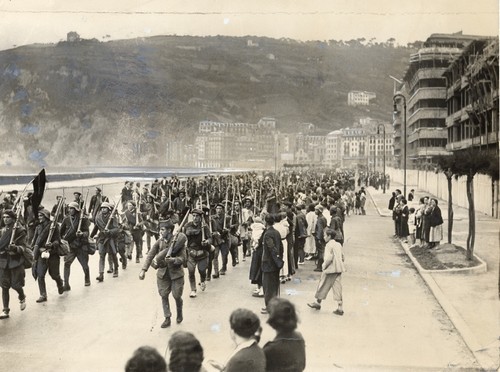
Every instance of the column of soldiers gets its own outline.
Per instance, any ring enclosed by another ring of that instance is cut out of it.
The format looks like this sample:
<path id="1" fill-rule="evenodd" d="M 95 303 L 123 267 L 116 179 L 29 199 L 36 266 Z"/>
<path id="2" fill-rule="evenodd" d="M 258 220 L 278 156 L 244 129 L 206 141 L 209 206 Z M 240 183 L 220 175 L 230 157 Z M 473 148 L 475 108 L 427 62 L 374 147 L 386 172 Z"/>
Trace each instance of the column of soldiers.
<path id="1" fill-rule="evenodd" d="M 0 238 L 0 273 L 4 307 L 1 319 L 9 316 L 9 287 L 17 291 L 22 311 L 27 306 L 24 291 L 24 251 L 31 249 L 34 257 L 32 272 L 39 285 L 40 296 L 36 302 L 47 302 L 45 278 L 47 271 L 56 284 L 59 294 L 71 290 L 70 277 L 72 264 L 76 259 L 82 268 L 85 286 L 91 286 L 89 256 L 98 251 L 99 259 L 97 282 L 103 283 L 105 268 L 115 279 L 119 274 L 120 263 L 124 271 L 128 262 L 134 259 L 139 264 L 143 258 L 143 244 L 146 239 L 145 259 L 139 276 L 142 280 L 150 267 L 157 268 L 157 284 L 163 307 L 165 320 L 161 327 L 169 327 L 171 314 L 168 298 L 171 292 L 175 300 L 177 311 L 177 323 L 183 322 L 182 299 L 185 269 L 187 267 L 191 298 L 197 297 L 198 288 L 204 292 L 209 281 L 228 274 L 229 258 L 232 268 L 251 255 L 250 280 L 259 287 L 253 295 L 265 298 L 265 304 L 275 295 L 280 283 L 285 283 L 304 261 L 304 246 L 307 235 L 306 206 L 313 205 L 321 223 L 316 224 L 313 233 L 317 248 L 312 255 L 316 261 L 317 271 L 321 270 L 323 240 L 323 229 L 329 226 L 343 232 L 344 217 L 349 213 L 349 189 L 354 189 L 354 174 L 350 172 L 337 173 L 325 170 L 322 174 L 317 171 L 290 172 L 262 175 L 251 173 L 226 176 L 208 176 L 181 180 L 176 177 L 164 178 L 145 185 L 127 181 L 122 190 L 120 199 L 113 204 L 102 193 L 102 188 L 96 187 L 87 209 L 87 197 L 76 191 L 74 200 L 66 205 L 63 198 L 58 199 L 52 213 L 41 206 L 35 214 L 29 207 L 29 193 L 23 208 L 18 201 L 17 209 L 24 213 L 16 213 L 16 192 L 3 199 Z M 60 247 L 66 241 L 70 251 L 63 256 L 64 266 L 63 279 L 60 274 Z M 276 231 L 273 236 L 275 243 L 269 252 L 270 239 L 265 238 L 271 230 Z M 264 222 L 260 237 L 256 232 Z M 270 256 L 276 263 L 269 265 Z M 275 280 L 276 274 L 280 282 L 276 285 Z M 325 214 L 330 218 L 323 222 Z"/>

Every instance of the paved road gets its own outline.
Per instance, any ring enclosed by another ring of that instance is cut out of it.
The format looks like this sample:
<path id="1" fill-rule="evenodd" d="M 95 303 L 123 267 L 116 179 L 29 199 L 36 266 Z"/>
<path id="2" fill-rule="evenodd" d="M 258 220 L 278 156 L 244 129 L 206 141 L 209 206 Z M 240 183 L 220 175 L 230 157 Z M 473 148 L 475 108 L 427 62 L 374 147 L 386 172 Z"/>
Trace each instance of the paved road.
<path id="1" fill-rule="evenodd" d="M 202 343 L 207 358 L 223 362 L 233 348 L 229 335 L 228 319 L 232 310 L 238 307 L 246 307 L 258 313 L 263 304 L 262 299 L 250 297 L 252 288 L 247 280 L 249 260 L 229 270 L 228 276 L 209 283 L 206 292 L 199 292 L 197 299 L 188 298 L 189 288 L 185 287 L 185 321 L 168 329 L 160 329 L 162 318 L 160 299 L 156 292 L 155 271 L 148 271 L 145 281 L 138 281 L 138 275 L 141 265 L 133 263 L 114 280 L 109 273 L 100 285 L 94 279 L 91 287 L 83 287 L 83 274 L 75 260 L 72 273 L 72 291 L 59 296 L 54 282 L 48 279 L 49 301 L 43 304 L 35 304 L 38 293 L 36 285 L 31 276 L 27 276 L 28 309 L 21 313 L 12 294 L 11 319 L 0 321 L 0 370 L 33 371 L 123 371 L 123 366 L 134 350 L 141 345 L 150 345 L 157 348 L 163 353 L 169 337 L 175 331 L 180 329 L 194 332 Z M 281 293 L 296 304 L 301 321 L 299 328 L 307 342 L 307 371 L 354 370 L 442 370 L 448 368 L 477 368 L 476 361 L 402 250 L 392 239 L 392 220 L 379 216 L 370 203 L 366 216 L 350 216 L 345 227 L 347 240 L 345 250 L 348 271 L 343 278 L 345 315 L 341 317 L 332 314 L 334 307 L 331 297 L 323 302 L 323 307 L 319 312 L 308 308 L 306 304 L 312 300 L 319 275 L 313 272 L 313 264 L 309 262 L 302 266 L 293 281 L 282 286 Z M 266 323 L 261 344 L 275 336 L 273 331 Z M 98 256 L 91 257 L 92 279 L 96 276 Z M 117 194 L 121 184 L 114 188 L 109 194 Z M 54 200 L 55 191 L 50 191 L 48 200 Z M 264 324 L 267 317 L 259 314 Z"/>

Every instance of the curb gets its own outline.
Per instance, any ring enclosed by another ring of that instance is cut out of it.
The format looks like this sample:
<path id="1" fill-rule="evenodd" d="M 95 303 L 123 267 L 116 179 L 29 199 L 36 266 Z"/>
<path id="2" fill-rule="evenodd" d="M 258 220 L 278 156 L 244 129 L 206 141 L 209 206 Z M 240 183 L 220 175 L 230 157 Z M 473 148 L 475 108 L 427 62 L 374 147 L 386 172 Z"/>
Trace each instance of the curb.
<path id="1" fill-rule="evenodd" d="M 485 262 L 480 258 L 474 255 L 482 264 L 472 268 L 441 270 L 424 270 L 411 253 L 405 243 L 399 242 L 402 248 L 411 261 L 437 301 L 447 315 L 450 320 L 479 364 L 482 369 L 487 370 L 497 370 L 499 365 L 487 355 L 482 353 L 485 349 L 482 347 L 466 322 L 449 301 L 431 274 L 463 274 L 468 275 L 486 272 L 487 266 Z M 385 217 L 369 192 L 368 193 L 380 216 Z"/>

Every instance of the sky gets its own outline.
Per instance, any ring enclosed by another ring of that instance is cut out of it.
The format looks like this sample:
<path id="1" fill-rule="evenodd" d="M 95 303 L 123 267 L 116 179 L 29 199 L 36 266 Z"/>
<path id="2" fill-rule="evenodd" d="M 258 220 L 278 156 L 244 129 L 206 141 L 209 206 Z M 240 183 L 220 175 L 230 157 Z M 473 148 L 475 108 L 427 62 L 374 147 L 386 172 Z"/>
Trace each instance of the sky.
<path id="1" fill-rule="evenodd" d="M 0 50 L 9 49 L 17 46 L 36 43 L 55 43 L 66 38 L 67 31 L 76 31 L 85 39 L 95 38 L 101 41 L 163 35 L 214 35 L 245 36 L 250 35 L 301 40 L 347 40 L 361 38 L 369 39 L 374 38 L 380 42 L 393 37 L 401 45 L 418 40 L 424 40 L 433 33 L 451 33 L 461 31 L 465 34 L 492 36 L 497 36 L 499 28 L 499 0 L 277 0 L 165 0 L 161 1 L 105 0 L 0 0 Z"/>

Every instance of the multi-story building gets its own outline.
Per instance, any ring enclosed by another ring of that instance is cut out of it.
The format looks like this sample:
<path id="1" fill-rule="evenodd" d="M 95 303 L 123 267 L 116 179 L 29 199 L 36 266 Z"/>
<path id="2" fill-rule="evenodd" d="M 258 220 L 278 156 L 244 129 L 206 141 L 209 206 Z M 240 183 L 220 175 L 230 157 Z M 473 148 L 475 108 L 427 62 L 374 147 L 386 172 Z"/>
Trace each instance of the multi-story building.
<path id="1" fill-rule="evenodd" d="M 202 121 L 199 125 L 199 132 L 195 141 L 198 151 L 198 155 L 197 166 L 201 168 L 214 167 L 235 167 L 246 166 L 265 167 L 274 162 L 277 155 L 277 140 L 276 121 L 272 118 L 262 118 L 257 124 L 241 123 L 226 123 L 207 121 Z"/>
<path id="2" fill-rule="evenodd" d="M 341 163 L 342 153 L 342 139 L 343 139 L 341 130 L 337 130 L 331 132 L 326 135 L 325 144 L 325 153 L 324 162 L 325 166 L 332 168 L 340 167 Z"/>
<path id="3" fill-rule="evenodd" d="M 296 158 L 298 163 L 321 164 L 324 162 L 326 146 L 326 136 L 322 134 L 308 134 L 298 133 L 295 138 L 295 148 Z"/>
<path id="4" fill-rule="evenodd" d="M 360 91 L 350 91 L 348 94 L 348 105 L 351 106 L 365 105 L 369 105 L 371 99 L 372 99 L 376 98 L 376 94 L 372 92 Z"/>
<path id="5" fill-rule="evenodd" d="M 447 112 L 446 123 L 448 143 L 446 147 L 448 151 L 458 151 L 477 146 L 498 154 L 499 118 L 498 78 L 499 70 L 499 43 L 498 38 L 485 38 L 472 41 L 449 66 L 444 73 L 447 84 Z"/>
<path id="6" fill-rule="evenodd" d="M 403 150 L 406 136 L 406 167 L 411 168 L 432 162 L 432 158 L 439 155 L 446 155 L 447 134 L 445 121 L 447 116 L 446 103 L 446 83 L 443 74 L 452 61 L 460 54 L 463 48 L 473 40 L 479 38 L 476 36 L 459 34 L 432 34 L 426 41 L 421 49 L 410 56 L 410 62 L 403 79 L 404 83 L 401 93 L 406 97 L 407 108 L 406 113 L 406 129 L 402 124 L 405 119 L 402 105 L 404 101 L 399 99 L 399 109 L 394 118 L 394 126 L 396 131 L 395 140 L 395 154 L 399 162 L 399 166 L 402 166 Z"/>
<path id="7" fill-rule="evenodd" d="M 365 166 L 367 161 L 366 138 L 367 132 L 362 128 L 344 128 L 340 131 L 342 132 L 341 168 L 356 168 Z"/>

